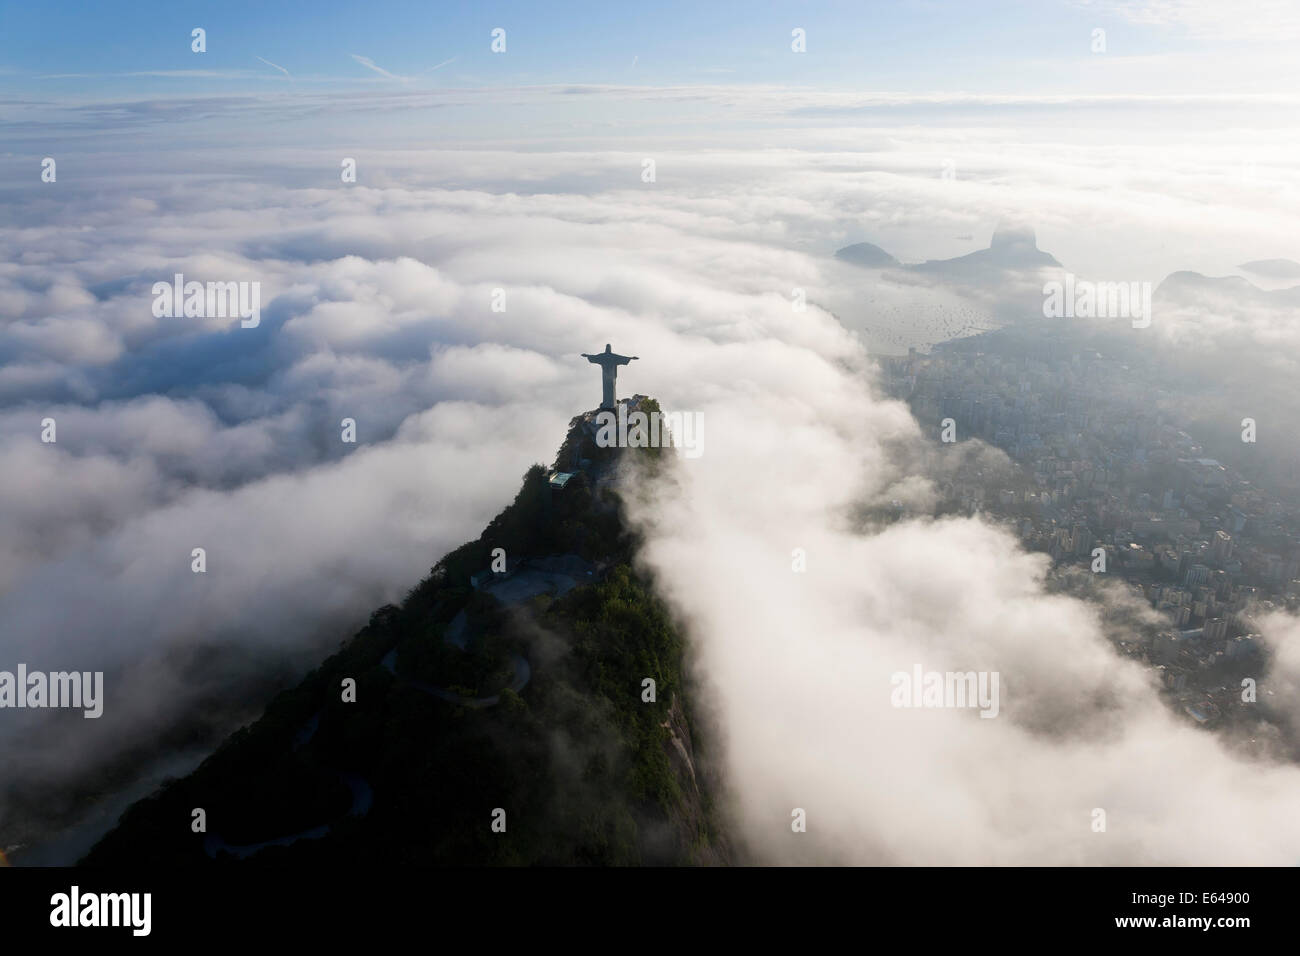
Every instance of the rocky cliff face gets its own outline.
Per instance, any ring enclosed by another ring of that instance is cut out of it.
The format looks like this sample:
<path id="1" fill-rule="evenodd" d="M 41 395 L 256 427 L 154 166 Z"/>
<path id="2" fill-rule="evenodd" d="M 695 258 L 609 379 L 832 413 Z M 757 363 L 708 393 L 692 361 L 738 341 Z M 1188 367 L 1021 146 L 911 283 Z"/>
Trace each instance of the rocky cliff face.
<path id="1" fill-rule="evenodd" d="M 681 842 L 687 848 L 686 859 L 690 862 L 705 865 L 720 865 L 734 862 L 734 853 L 727 838 L 713 822 L 718 816 L 714 801 L 720 788 L 709 768 L 697 765 L 690 723 L 678 695 L 673 696 L 667 719 L 660 725 L 670 734 L 664 745 L 669 755 L 672 770 L 682 794 L 680 810 L 675 819 Z"/>

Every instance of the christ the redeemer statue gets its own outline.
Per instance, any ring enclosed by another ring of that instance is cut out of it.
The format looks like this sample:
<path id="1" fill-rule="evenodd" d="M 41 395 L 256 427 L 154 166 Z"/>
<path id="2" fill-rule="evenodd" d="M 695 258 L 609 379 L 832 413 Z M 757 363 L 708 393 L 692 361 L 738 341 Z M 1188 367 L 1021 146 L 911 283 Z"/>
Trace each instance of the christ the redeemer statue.
<path id="1" fill-rule="evenodd" d="M 628 357 L 612 352 L 608 343 L 603 353 L 592 354 L 582 353 L 591 363 L 600 365 L 602 369 L 602 399 L 601 408 L 614 408 L 616 403 L 615 386 L 618 366 L 625 365 L 638 358 L 637 356 Z"/>

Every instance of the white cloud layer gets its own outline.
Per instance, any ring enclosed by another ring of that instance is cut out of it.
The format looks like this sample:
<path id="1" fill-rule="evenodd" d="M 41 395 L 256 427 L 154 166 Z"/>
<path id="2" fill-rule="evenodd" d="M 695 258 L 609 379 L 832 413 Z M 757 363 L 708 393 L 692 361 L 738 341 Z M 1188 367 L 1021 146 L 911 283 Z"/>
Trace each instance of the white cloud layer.
<path id="1" fill-rule="evenodd" d="M 578 354 L 611 344 L 643 358 L 620 375 L 621 391 L 653 393 L 667 408 L 705 412 L 707 454 L 683 465 L 680 491 L 640 517 L 652 532 L 646 557 L 687 622 L 721 730 L 744 838 L 763 859 L 930 863 L 1293 863 L 1300 859 L 1295 768 L 1246 764 L 1165 712 L 1142 673 L 1110 652 L 1093 608 L 1043 590 L 1043 563 L 981 521 L 910 522 L 873 537 L 850 532 L 845 510 L 881 495 L 927 501 L 918 428 L 904 407 L 875 395 L 868 351 L 822 306 L 868 277 L 828 258 L 836 246 L 869 239 L 904 259 L 938 258 L 980 248 L 1003 217 L 1036 222 L 1040 245 L 1077 270 L 1115 281 L 1252 258 L 1295 257 L 1297 199 L 1239 185 L 1237 156 L 1202 137 L 1154 170 L 1105 146 L 1050 147 L 1025 130 L 855 131 L 826 126 L 791 145 L 761 150 L 661 149 L 656 184 L 640 183 L 642 150 L 377 152 L 360 156 L 361 183 L 337 185 L 338 156 L 287 150 L 257 179 L 244 167 L 136 179 L 107 161 L 108 190 L 68 183 L 60 209 L 32 200 L 0 235 L 0 662 L 109 671 L 109 699 L 101 721 L 56 722 L 27 737 L 39 714 L 0 722 L 0 747 L 18 785 L 82 772 L 185 711 L 197 693 L 172 662 L 199 646 L 310 663 L 384 601 L 398 599 L 446 550 L 479 533 L 534 461 L 550 462 L 570 415 L 595 405 L 598 383 Z M 998 720 L 890 708 L 888 675 L 920 661 L 928 669 L 1000 670 L 1006 699 Z M 262 325 L 242 330 L 237 319 L 154 319 L 149 287 L 179 272 L 194 280 L 261 282 Z M 1255 154 L 1291 163 L 1295 146 L 1283 134 Z M 809 810 L 806 840 L 789 834 L 790 808 Z M 338 440 L 343 417 L 358 421 L 358 446 Z M 207 574 L 190 573 L 191 548 L 208 550 Z M 807 549 L 809 573 L 791 574 L 790 551 Z M 57 445 L 38 441 L 44 417 L 58 421 Z M 1108 810 L 1108 834 L 1090 832 L 1093 807 Z M 945 157 L 957 157 L 957 182 L 939 178 Z M 793 288 L 808 289 L 808 310 L 791 309 Z M 898 292 L 896 327 L 915 320 Z M 506 312 L 491 311 L 493 289 L 506 290 Z"/>

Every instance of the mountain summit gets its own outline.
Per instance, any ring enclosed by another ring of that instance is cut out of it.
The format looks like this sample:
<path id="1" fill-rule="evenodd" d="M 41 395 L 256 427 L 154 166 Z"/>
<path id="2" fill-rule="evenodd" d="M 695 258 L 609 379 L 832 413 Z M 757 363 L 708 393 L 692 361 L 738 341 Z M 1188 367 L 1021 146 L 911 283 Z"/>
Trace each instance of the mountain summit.
<path id="1" fill-rule="evenodd" d="M 852 264 L 870 268 L 896 267 L 900 265 L 899 261 L 880 247 L 868 242 L 862 242 L 838 249 L 835 254 L 836 258 Z"/>
<path id="2" fill-rule="evenodd" d="M 908 268 L 921 272 L 946 274 L 963 277 L 971 276 L 988 271 L 1023 270 L 1062 266 L 1055 258 L 1037 247 L 1035 231 L 1030 227 L 1017 224 L 1000 224 L 994 232 L 988 248 L 950 259 L 928 261 Z"/>
<path id="3" fill-rule="evenodd" d="M 375 610 L 367 626 L 296 686 L 273 699 L 258 722 L 237 732 L 196 770 L 131 807 L 82 862 L 87 865 L 143 864 L 196 865 L 227 859 L 298 866 L 342 862 L 428 864 L 676 864 L 729 862 L 730 852 L 716 822 L 713 776 L 703 761 L 682 664 L 684 640 L 647 579 L 633 568 L 637 538 L 625 521 L 621 496 L 644 491 L 662 475 L 662 449 L 597 447 L 593 411 L 573 418 L 554 467 L 532 466 L 517 496 L 476 539 L 444 556 L 402 602 Z M 641 396 L 621 402 L 646 412 L 659 410 L 654 400 Z"/>

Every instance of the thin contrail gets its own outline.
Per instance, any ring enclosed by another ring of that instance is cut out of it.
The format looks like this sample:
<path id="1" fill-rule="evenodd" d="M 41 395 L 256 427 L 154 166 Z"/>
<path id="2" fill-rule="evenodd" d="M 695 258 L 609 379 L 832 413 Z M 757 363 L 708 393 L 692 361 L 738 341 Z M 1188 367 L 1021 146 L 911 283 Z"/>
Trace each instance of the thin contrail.
<path id="1" fill-rule="evenodd" d="M 255 56 L 256 59 L 267 65 L 279 70 L 287 76 L 292 77 L 288 70 L 281 66 L 259 56 Z"/>
<path id="2" fill-rule="evenodd" d="M 401 79 L 401 78 L 383 69 L 375 64 L 370 58 L 354 54 L 349 54 L 355 61 L 387 78 L 394 79 Z"/>
<path id="3" fill-rule="evenodd" d="M 455 61 L 458 58 L 454 56 L 453 57 L 443 61 L 428 69 L 422 72 L 422 74 L 434 71 Z"/>

